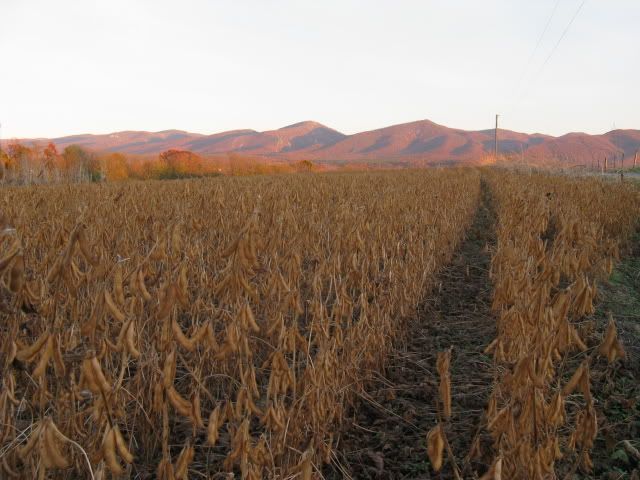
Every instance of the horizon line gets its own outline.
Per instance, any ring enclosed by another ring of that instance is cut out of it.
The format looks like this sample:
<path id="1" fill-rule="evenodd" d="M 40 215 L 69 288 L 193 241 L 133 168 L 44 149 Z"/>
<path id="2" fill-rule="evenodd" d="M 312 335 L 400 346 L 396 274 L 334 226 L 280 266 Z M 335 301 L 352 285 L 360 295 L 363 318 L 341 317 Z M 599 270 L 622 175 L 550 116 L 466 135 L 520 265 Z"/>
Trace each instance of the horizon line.
<path id="1" fill-rule="evenodd" d="M 4 143 L 8 141 L 27 141 L 50 140 L 62 139 L 75 136 L 98 136 L 111 135 L 123 133 L 144 133 L 157 134 L 169 132 L 178 132 L 196 135 L 209 136 L 224 133 L 243 131 L 258 133 L 272 132 L 292 127 L 306 123 L 315 123 L 323 127 L 331 129 L 348 137 L 362 133 L 377 131 L 378 130 L 416 123 L 428 122 L 438 126 L 453 130 L 469 132 L 482 132 L 495 130 L 493 127 L 481 129 L 466 129 L 444 125 L 433 121 L 429 119 L 424 118 L 400 123 L 396 123 L 385 126 L 359 131 L 352 133 L 345 133 L 330 126 L 324 123 L 313 120 L 305 120 L 286 125 L 281 127 L 264 130 L 259 130 L 251 128 L 235 128 L 210 132 L 195 131 L 185 130 L 177 128 L 170 128 L 159 130 L 132 129 L 116 130 L 93 133 L 89 132 L 75 133 L 53 136 L 13 136 L 4 138 L 0 136 L 0 141 Z M 576 134 L 581 134 L 593 136 L 604 135 L 612 132 L 629 130 L 636 131 L 640 130 L 640 128 L 616 128 L 599 133 L 589 133 L 582 131 L 571 131 L 558 135 L 543 133 L 539 131 L 533 132 L 527 132 L 506 128 L 498 127 L 498 131 L 506 131 L 524 134 L 532 136 L 538 135 L 556 138 L 560 138 L 567 135 Z"/>

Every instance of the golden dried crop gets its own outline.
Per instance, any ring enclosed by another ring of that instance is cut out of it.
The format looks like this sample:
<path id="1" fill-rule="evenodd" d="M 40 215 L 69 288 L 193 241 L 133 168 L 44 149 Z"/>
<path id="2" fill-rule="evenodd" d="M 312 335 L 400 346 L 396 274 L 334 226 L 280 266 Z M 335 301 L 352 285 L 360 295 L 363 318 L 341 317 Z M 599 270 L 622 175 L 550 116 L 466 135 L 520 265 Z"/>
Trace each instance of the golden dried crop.
<path id="1" fill-rule="evenodd" d="M 0 478 L 19 472 L 28 477 L 87 478 L 89 464 L 95 475 L 124 474 L 170 479 L 231 473 L 242 479 L 312 477 L 334 456 L 339 428 L 375 374 L 384 369 L 390 353 L 467 231 L 480 201 L 481 174 L 485 178 L 495 200 L 498 240 L 491 267 L 498 335 L 487 349 L 504 375 L 497 378 L 486 415 L 495 451 L 485 478 L 540 478 L 551 475 L 562 444 L 578 445 L 586 468 L 597 427 L 591 396 L 588 364 L 576 379 L 560 383 L 564 356 L 587 347 L 574 322 L 593 311 L 598 280 L 608 275 L 639 215 L 640 200 L 634 188 L 592 180 L 467 169 L 202 179 L 189 181 L 4 188 L 2 220 L 16 232 L 0 238 L 0 357 L 3 363 L 0 398 L 0 449 L 3 453 Z M 438 358 L 443 423 L 451 418 L 450 352 Z M 598 352 L 612 361 L 625 355 L 612 322 Z M 426 439 L 432 466 L 442 465 L 444 433 L 440 425 Z M 578 403 L 582 409 L 575 416 L 566 406 Z M 573 438 L 558 439 L 573 427 Z"/>
<path id="2" fill-rule="evenodd" d="M 497 247 L 493 256 L 490 276 L 494 284 L 493 307 L 497 318 L 498 336 L 485 350 L 493 354 L 496 365 L 509 373 L 498 378 L 487 410 L 488 428 L 493 437 L 497 459 L 484 477 L 529 478 L 539 480 L 554 477 L 554 462 L 563 456 L 559 444 L 581 445 L 580 462 L 585 469 L 591 468 L 589 452 L 597 431 L 590 382 L 590 356 L 575 370 L 562 389 L 557 388 L 565 355 L 573 350 L 587 351 L 586 339 L 581 338 L 573 322 L 593 313 L 597 280 L 608 276 L 622 246 L 628 241 L 636 226 L 640 209 L 638 190 L 628 184 L 611 184 L 598 179 L 539 174 L 527 176 L 506 171 L 492 170 L 486 172 L 497 210 Z M 612 319 L 598 352 L 610 361 L 625 355 L 616 334 L 615 324 Z M 580 392 L 585 408 L 572 418 L 568 418 L 565 408 L 565 397 Z M 570 439 L 562 438 L 566 431 L 565 424 L 572 422 L 575 427 Z"/>
<path id="3" fill-rule="evenodd" d="M 227 470 L 249 479 L 286 477 L 295 474 L 312 479 L 315 469 L 332 458 L 337 429 L 375 371 L 382 369 L 395 340 L 400 338 L 439 270 L 450 259 L 472 219 L 480 194 L 480 172 L 472 168 L 429 171 L 233 178 L 94 185 L 68 185 L 3 189 L 3 214 L 16 233 L 0 239 L 3 297 L 13 301 L 0 311 L 0 358 L 16 359 L 2 374 L 3 385 L 13 385 L 2 397 L 0 448 L 4 453 L 1 476 L 17 470 L 34 477 L 46 473 L 53 478 L 87 477 L 88 461 L 95 475 L 133 473 L 161 478 L 188 478 L 199 468 L 204 476 Z M 53 432 L 50 422 L 88 456 L 67 452 L 67 442 L 56 442 L 41 463 L 39 453 L 20 457 L 43 432 Z M 27 441 L 17 435 L 30 423 L 33 432 Z"/>

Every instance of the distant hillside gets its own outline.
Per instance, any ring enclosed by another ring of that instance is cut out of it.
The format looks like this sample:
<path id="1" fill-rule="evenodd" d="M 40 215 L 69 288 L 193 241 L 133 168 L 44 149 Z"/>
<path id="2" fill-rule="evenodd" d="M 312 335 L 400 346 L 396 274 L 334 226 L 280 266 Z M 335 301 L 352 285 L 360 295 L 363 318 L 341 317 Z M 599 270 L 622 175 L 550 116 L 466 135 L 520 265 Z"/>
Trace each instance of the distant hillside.
<path id="1" fill-rule="evenodd" d="M 126 131 L 100 135 L 85 134 L 49 139 L 25 139 L 20 141 L 44 143 L 51 141 L 61 149 L 73 143 L 95 151 L 106 151 L 133 154 L 157 154 L 171 149 L 191 151 L 201 155 L 225 154 L 230 152 L 286 159 L 304 159 L 328 161 L 363 161 L 376 160 L 455 164 L 477 163 L 494 150 L 494 130 L 468 131 L 446 127 L 427 120 L 422 120 L 349 135 L 343 134 L 317 122 L 307 121 L 269 131 L 237 130 L 205 135 L 176 130 L 158 132 Z M 558 137 L 540 134 L 527 134 L 499 129 L 499 152 L 538 161 L 556 160 L 573 164 L 586 164 L 615 155 L 618 159 L 623 154 L 630 159 L 640 148 L 640 130 L 616 130 L 600 135 L 590 135 L 583 133 L 572 133 Z"/>

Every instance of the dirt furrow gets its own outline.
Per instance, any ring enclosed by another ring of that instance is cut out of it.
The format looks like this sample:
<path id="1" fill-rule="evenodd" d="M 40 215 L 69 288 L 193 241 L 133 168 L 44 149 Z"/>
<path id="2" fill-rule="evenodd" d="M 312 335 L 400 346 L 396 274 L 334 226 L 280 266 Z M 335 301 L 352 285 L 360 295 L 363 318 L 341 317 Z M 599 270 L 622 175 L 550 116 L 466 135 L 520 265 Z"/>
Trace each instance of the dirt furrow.
<path id="1" fill-rule="evenodd" d="M 333 465 L 325 473 L 325 478 L 390 479 L 425 479 L 433 476 L 426 453 L 426 432 L 436 424 L 436 403 L 438 388 L 436 365 L 437 352 L 452 347 L 451 375 L 453 418 L 447 429 L 453 451 L 460 469 L 475 469 L 480 466 L 465 462 L 465 457 L 478 430 L 492 381 L 492 361 L 482 351 L 495 335 L 495 322 L 490 310 L 492 293 L 489 272 L 492 246 L 495 240 L 494 227 L 495 219 L 487 186 L 482 185 L 482 200 L 466 239 L 459 248 L 451 264 L 440 273 L 438 286 L 423 305 L 418 319 L 410 324 L 406 340 L 393 354 L 384 376 L 379 376 L 363 397 L 351 420 L 342 433 Z M 453 478 L 451 467 L 447 465 L 439 478 Z"/>

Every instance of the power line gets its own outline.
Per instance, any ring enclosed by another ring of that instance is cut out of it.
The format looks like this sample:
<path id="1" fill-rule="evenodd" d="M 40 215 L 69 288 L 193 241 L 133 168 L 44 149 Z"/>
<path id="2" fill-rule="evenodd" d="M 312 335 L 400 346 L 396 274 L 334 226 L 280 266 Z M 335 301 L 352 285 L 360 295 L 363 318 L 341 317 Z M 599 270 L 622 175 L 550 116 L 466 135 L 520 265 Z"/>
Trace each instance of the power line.
<path id="1" fill-rule="evenodd" d="M 561 0 L 556 0 L 555 4 L 542 32 L 541 33 L 538 38 L 534 48 L 527 61 L 514 90 L 514 94 L 516 94 L 529 70 L 529 68 L 538 50 L 556 12 L 558 6 Z"/>
<path id="2" fill-rule="evenodd" d="M 587 0 L 582 0 L 580 4 L 574 13 L 569 22 L 558 39 L 554 46 L 549 53 L 545 59 L 533 80 L 529 84 L 522 93 L 518 99 L 512 107 L 517 105 L 526 95 L 531 89 L 556 51 L 568 32 L 575 20 L 585 4 Z"/>
<path id="3" fill-rule="evenodd" d="M 578 15 L 586 2 L 586 0 L 582 0 L 582 1 L 578 8 L 572 17 L 569 23 L 564 30 L 562 34 L 545 60 L 540 69 L 538 73 L 538 77 L 546 65 L 553 55 L 564 38 Z"/>

